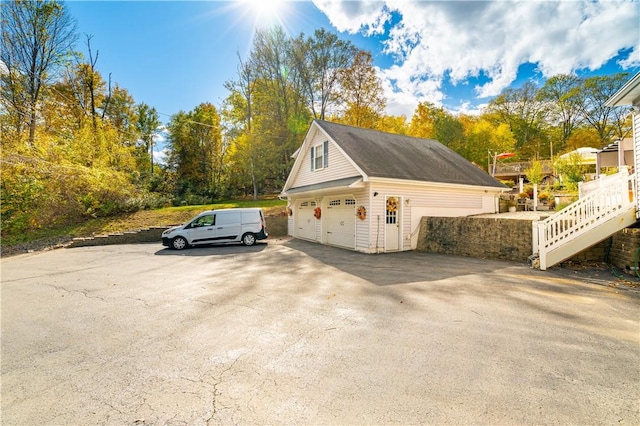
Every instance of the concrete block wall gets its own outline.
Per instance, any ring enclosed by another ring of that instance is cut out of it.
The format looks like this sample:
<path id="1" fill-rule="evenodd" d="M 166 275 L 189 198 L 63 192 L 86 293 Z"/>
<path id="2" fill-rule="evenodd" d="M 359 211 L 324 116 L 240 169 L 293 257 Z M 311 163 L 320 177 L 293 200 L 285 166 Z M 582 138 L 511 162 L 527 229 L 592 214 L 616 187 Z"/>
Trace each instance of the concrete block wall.
<path id="1" fill-rule="evenodd" d="M 434 217 L 423 217 L 420 224 L 419 237 L 416 250 L 420 251 L 522 262 L 527 262 L 532 253 L 532 221 L 508 219 L 463 217 L 454 218 Z M 640 246 L 640 228 L 626 228 L 601 242 L 579 253 L 566 261 L 576 263 L 607 262 L 628 273 L 635 275 L 635 260 L 636 252 Z"/>

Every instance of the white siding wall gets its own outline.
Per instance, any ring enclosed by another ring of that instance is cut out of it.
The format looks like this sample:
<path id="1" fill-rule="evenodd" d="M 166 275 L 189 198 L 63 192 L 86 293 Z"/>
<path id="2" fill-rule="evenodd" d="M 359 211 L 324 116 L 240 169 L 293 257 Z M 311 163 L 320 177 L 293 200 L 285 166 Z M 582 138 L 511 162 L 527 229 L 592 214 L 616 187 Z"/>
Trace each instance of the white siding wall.
<path id="1" fill-rule="evenodd" d="M 329 139 L 328 152 L 328 167 L 320 170 L 311 171 L 310 158 L 310 149 L 300 153 L 301 167 L 294 181 L 291 186 L 293 188 L 307 185 L 336 180 L 349 177 L 358 176 L 359 174 L 355 168 L 337 148 L 333 142 Z M 310 146 L 315 146 L 322 143 L 328 139 L 320 132 L 317 132 Z"/>
<path id="2" fill-rule="evenodd" d="M 370 193 L 378 192 L 378 196 L 372 197 L 370 233 L 371 237 L 369 252 L 384 252 L 384 231 L 386 207 L 385 201 L 387 196 L 397 196 L 402 198 L 401 209 L 402 231 L 402 250 L 410 250 L 416 248 L 420 219 L 424 216 L 454 217 L 496 212 L 496 195 L 485 193 L 483 189 L 452 189 L 431 188 L 424 186 L 400 185 L 377 185 L 371 187 Z"/>
<path id="3" fill-rule="evenodd" d="M 359 206 L 364 206 L 367 212 L 367 216 L 364 220 L 356 219 L 356 250 L 368 253 L 369 251 L 369 235 L 368 230 L 370 218 L 370 213 L 368 193 L 367 189 L 361 189 L 353 192 L 352 194 L 356 201 L 356 211 Z"/>
<path id="4" fill-rule="evenodd" d="M 636 206 L 637 218 L 640 218 L 640 196 L 638 196 L 640 193 L 640 113 L 633 112 L 633 127 L 634 149 L 634 170 L 636 177 Z"/>
<path id="5" fill-rule="evenodd" d="M 313 197 L 323 209 L 323 218 L 327 200 L 349 196 L 356 199 L 356 208 L 362 205 L 367 209 L 367 216 L 365 220 L 356 219 L 356 251 L 367 253 L 385 252 L 385 231 L 386 197 L 393 196 L 400 197 L 401 232 L 402 238 L 401 250 L 411 250 L 416 247 L 420 220 L 423 216 L 438 216 L 453 217 L 496 212 L 496 195 L 485 193 L 483 189 L 445 189 L 412 185 L 395 185 L 391 184 L 370 186 L 368 182 L 364 188 L 341 193 L 337 192 L 328 196 L 321 196 Z M 323 220 L 316 220 L 316 241 L 324 242 L 323 229 Z M 289 235 L 293 234 L 294 221 L 289 217 Z M 296 206 L 296 199 L 292 199 L 291 204 Z M 373 196 L 374 192 L 378 192 L 377 196 Z M 309 200 L 309 197 L 300 197 Z"/>

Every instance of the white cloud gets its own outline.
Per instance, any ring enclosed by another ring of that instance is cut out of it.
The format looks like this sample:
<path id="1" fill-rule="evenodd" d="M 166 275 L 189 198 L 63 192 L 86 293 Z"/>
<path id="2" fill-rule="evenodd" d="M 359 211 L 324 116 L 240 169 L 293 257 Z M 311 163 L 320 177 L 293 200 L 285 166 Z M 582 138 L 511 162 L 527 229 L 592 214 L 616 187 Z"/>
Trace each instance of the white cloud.
<path id="1" fill-rule="evenodd" d="M 346 1 L 324 0 L 314 0 L 314 4 L 328 17 L 332 25 L 341 32 L 356 33 L 360 31 L 368 35 L 382 33 L 384 30 L 383 25 L 390 17 L 388 11 L 385 10 L 385 2 L 381 1 Z"/>
<path id="2" fill-rule="evenodd" d="M 385 87 L 389 101 L 389 113 L 424 99 L 437 104 L 446 98 L 446 83 L 458 85 L 473 77 L 489 77 L 474 89 L 479 99 L 494 96 L 515 82 L 520 64 L 533 63 L 544 77 L 583 70 L 597 70 L 625 49 L 631 50 L 631 54 L 617 63 L 624 68 L 638 66 L 640 62 L 639 2 L 634 0 L 594 1 L 587 0 L 565 1 L 414 1 L 388 0 L 383 2 L 314 0 L 316 5 L 339 31 L 383 34 L 385 24 L 395 23 L 383 36 L 386 53 L 395 57 L 395 65 L 380 71 L 380 75 L 386 82 Z M 403 113 L 412 114 L 413 109 Z"/>
<path id="3" fill-rule="evenodd" d="M 154 164 L 159 164 L 166 165 L 167 160 L 168 156 L 169 153 L 167 148 L 165 148 L 158 150 L 154 149 L 153 154 Z"/>

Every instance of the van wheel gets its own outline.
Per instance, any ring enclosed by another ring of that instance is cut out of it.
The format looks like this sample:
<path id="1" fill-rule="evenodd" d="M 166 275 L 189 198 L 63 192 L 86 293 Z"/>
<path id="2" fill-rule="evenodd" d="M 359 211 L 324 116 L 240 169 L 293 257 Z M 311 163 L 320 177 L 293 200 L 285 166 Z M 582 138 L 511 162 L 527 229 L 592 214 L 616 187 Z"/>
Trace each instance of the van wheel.
<path id="1" fill-rule="evenodd" d="M 176 250 L 181 250 L 187 247 L 187 243 L 186 239 L 180 236 L 174 238 L 171 242 L 171 247 Z"/>
<path id="2" fill-rule="evenodd" d="M 242 243 L 247 246 L 251 246 L 255 244 L 256 242 L 256 238 L 254 234 L 251 233 L 247 233 L 242 236 Z"/>

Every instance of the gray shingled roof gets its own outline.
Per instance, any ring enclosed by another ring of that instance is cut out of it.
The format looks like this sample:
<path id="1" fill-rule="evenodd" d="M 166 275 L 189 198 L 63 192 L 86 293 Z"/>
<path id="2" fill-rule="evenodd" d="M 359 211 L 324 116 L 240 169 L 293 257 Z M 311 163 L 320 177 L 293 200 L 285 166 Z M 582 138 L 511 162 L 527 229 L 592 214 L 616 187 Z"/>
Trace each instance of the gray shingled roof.
<path id="1" fill-rule="evenodd" d="M 314 120 L 316 124 L 326 132 L 363 171 L 370 177 L 387 178 L 492 187 L 501 188 L 507 188 L 503 184 L 456 153 L 436 140 L 418 138 L 343 125 L 320 120 Z"/>

